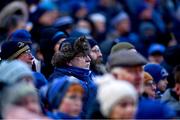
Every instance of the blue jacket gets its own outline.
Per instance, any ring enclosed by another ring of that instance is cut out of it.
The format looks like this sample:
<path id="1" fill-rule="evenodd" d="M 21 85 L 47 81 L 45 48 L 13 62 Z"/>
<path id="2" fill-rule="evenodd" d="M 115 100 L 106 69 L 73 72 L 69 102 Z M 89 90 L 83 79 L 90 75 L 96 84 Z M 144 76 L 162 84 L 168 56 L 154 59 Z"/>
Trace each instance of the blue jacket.
<path id="1" fill-rule="evenodd" d="M 64 113 L 60 112 L 56 113 L 48 112 L 47 113 L 46 115 L 50 118 L 57 120 L 57 119 L 61 119 L 62 120 L 67 119 L 80 120 L 80 118 L 78 117 L 74 117 Z"/>
<path id="2" fill-rule="evenodd" d="M 53 81 L 56 78 L 66 76 L 64 75 L 71 76 L 76 77 L 76 78 L 80 80 L 81 81 L 79 81 L 83 88 L 84 88 L 85 92 L 83 100 L 83 110 L 81 115 L 83 119 L 87 113 L 88 108 L 89 106 L 95 98 L 97 90 L 97 88 L 92 78 L 93 76 L 90 70 L 79 68 L 70 66 L 66 66 L 68 67 L 55 68 L 53 73 L 52 74 L 49 79 L 49 81 Z"/>

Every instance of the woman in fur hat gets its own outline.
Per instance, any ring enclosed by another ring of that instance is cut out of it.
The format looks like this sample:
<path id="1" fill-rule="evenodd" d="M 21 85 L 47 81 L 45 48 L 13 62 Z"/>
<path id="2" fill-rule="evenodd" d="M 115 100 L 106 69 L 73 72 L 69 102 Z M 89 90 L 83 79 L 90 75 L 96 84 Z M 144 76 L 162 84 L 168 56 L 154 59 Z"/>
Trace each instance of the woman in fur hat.
<path id="1" fill-rule="evenodd" d="M 89 69 L 91 60 L 89 56 L 90 47 L 88 42 L 86 38 L 85 37 L 84 37 L 77 38 L 69 38 L 62 42 L 59 49 L 60 49 L 60 51 L 54 55 L 52 62 L 55 67 L 53 74 L 52 73 L 48 81 L 53 81 L 55 78 L 62 77 L 66 75 L 68 76 L 72 76 L 80 80 L 81 86 L 82 84 L 84 91 L 85 89 L 85 94 L 83 100 L 83 109 L 82 116 L 83 118 L 86 113 L 87 109 L 90 103 L 94 100 L 96 93 L 96 87 L 92 78 L 92 74 L 90 70 Z"/>

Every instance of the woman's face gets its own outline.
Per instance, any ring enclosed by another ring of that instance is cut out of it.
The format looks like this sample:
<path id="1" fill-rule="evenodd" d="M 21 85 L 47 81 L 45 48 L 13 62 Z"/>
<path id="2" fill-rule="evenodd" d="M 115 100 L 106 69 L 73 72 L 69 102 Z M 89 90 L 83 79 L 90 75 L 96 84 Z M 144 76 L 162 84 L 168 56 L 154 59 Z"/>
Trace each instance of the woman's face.
<path id="1" fill-rule="evenodd" d="M 156 85 L 157 84 L 153 83 L 153 81 L 147 81 L 149 82 L 145 83 L 144 87 L 144 91 L 148 96 L 150 99 L 154 99 L 156 94 L 155 93 L 156 89 Z"/>
<path id="2" fill-rule="evenodd" d="M 112 109 L 110 116 L 110 118 L 115 119 L 133 119 L 135 115 L 137 105 L 136 107 L 136 101 L 132 98 L 128 96 L 124 98 L 119 101 Z"/>
<path id="3" fill-rule="evenodd" d="M 82 107 L 82 94 L 78 92 L 70 92 L 66 93 L 66 94 L 64 98 L 63 97 L 62 103 L 61 103 L 59 108 L 60 112 L 66 113 L 67 114 L 71 116 L 77 116 L 81 113 Z"/>
<path id="4" fill-rule="evenodd" d="M 77 67 L 85 69 L 89 69 L 91 60 L 89 56 L 90 55 L 82 55 L 80 54 L 76 56 L 70 61 L 71 66 Z"/>

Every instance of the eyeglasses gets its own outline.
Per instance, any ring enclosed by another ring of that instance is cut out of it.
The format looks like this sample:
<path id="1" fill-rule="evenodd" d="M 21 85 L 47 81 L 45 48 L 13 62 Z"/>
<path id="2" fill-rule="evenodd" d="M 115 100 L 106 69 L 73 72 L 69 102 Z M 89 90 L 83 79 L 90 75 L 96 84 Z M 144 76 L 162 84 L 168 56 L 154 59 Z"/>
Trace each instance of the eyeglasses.
<path id="1" fill-rule="evenodd" d="M 152 81 L 148 81 L 150 82 L 145 83 L 145 86 L 155 86 L 155 83 Z"/>

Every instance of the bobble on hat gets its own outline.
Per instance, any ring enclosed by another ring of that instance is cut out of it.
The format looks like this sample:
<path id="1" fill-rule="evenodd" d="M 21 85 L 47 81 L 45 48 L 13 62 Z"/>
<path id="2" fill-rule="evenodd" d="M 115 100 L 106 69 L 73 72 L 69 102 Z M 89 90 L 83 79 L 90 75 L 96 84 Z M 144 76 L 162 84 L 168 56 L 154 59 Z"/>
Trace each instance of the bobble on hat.
<path id="1" fill-rule="evenodd" d="M 14 41 L 22 42 L 26 43 L 30 43 L 31 44 L 32 43 L 31 38 L 31 34 L 27 31 L 23 29 L 19 29 L 21 30 L 17 30 L 10 35 L 9 40 Z"/>

